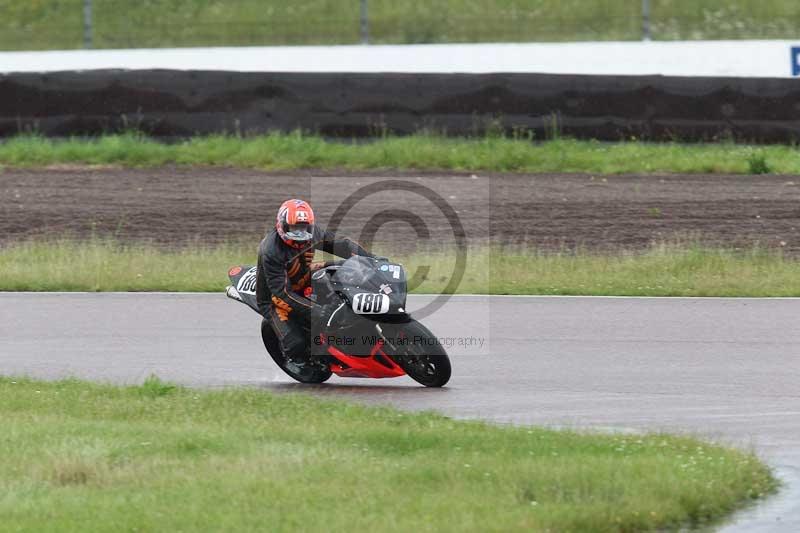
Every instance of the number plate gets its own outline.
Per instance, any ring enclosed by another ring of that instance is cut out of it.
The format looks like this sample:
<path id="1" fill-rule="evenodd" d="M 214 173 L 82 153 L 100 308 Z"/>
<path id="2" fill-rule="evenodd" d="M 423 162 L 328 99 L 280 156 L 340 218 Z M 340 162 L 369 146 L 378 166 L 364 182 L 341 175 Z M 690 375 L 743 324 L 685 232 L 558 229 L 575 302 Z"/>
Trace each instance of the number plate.
<path id="1" fill-rule="evenodd" d="M 242 293 L 246 294 L 255 295 L 256 292 L 257 268 L 258 267 L 254 266 L 249 270 L 240 278 L 238 283 L 236 289 L 240 294 Z"/>
<path id="2" fill-rule="evenodd" d="M 389 312 L 390 302 L 389 298 L 386 294 L 359 293 L 354 296 L 352 304 L 352 310 L 358 314 L 381 314 Z"/>

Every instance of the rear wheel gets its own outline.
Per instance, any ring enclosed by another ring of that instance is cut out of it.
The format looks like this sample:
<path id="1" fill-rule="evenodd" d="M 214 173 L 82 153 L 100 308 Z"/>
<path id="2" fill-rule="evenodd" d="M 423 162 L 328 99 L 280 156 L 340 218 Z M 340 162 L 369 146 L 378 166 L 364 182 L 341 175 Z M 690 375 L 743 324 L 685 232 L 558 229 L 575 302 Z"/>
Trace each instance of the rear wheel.
<path id="1" fill-rule="evenodd" d="M 421 324 L 412 319 L 407 322 L 383 326 L 385 332 L 390 334 L 393 338 L 394 351 L 387 349 L 393 360 L 414 380 L 427 387 L 442 387 L 448 382 L 451 376 L 451 366 L 449 358 L 444 349 L 433 334 Z"/>
<path id="2" fill-rule="evenodd" d="M 275 363 L 288 375 L 297 381 L 302 383 L 313 384 L 322 383 L 326 381 L 331 377 L 332 373 L 329 368 L 325 368 L 314 364 L 298 365 L 286 360 L 281 350 L 279 341 L 274 331 L 267 320 L 263 319 L 261 327 L 262 339 L 267 351 Z"/>

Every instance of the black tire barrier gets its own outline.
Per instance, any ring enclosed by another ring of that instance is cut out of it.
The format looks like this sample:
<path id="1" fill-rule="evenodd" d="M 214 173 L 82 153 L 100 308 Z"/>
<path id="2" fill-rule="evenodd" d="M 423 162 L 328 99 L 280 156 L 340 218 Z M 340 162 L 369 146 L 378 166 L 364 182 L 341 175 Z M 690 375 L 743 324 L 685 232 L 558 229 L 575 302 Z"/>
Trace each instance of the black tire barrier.
<path id="1" fill-rule="evenodd" d="M 13 73 L 0 75 L 0 138 L 31 132 L 46 136 L 89 136 L 135 130 L 157 137 L 183 137 L 221 133 L 249 135 L 277 131 L 303 130 L 327 137 L 374 137 L 388 134 L 405 135 L 424 130 L 455 136 L 482 135 L 492 133 L 545 139 L 557 135 L 596 140 L 698 141 L 729 140 L 794 144 L 800 137 L 800 81 L 791 79 L 557 75 L 539 74 L 449 74 L 255 73 L 210 71 L 142 70 L 94 70 L 41 73 Z"/>

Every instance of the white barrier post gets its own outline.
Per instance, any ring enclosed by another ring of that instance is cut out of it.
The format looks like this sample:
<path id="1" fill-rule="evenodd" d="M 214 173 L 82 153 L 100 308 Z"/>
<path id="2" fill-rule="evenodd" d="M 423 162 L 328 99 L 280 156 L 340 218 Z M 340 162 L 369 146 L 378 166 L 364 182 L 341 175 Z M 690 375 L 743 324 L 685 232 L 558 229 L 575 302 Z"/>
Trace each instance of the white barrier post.
<path id="1" fill-rule="evenodd" d="M 85 49 L 89 49 L 93 48 L 93 39 L 92 16 L 92 0 L 84 0 L 83 5 L 83 45 Z"/>
<path id="2" fill-rule="evenodd" d="M 652 38 L 651 34 L 650 19 L 650 0 L 642 0 L 642 41 L 650 41 Z"/>

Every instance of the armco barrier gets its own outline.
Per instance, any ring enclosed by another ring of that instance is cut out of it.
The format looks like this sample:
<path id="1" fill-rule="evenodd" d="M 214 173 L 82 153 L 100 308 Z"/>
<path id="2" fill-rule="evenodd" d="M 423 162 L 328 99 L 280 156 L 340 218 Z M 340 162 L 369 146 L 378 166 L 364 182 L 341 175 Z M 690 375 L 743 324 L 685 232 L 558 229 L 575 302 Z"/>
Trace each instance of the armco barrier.
<path id="1" fill-rule="evenodd" d="M 763 142 L 794 142 L 800 139 L 800 80 L 759 78 L 717 78 L 641 76 L 585 76 L 537 74 L 421 74 L 265 73 L 159 70 L 100 70 L 44 73 L 20 73 L 0 75 L 0 136 L 10 136 L 27 131 L 49 136 L 94 135 L 134 128 L 155 136 L 184 136 L 225 132 L 247 134 L 301 129 L 332 137 L 363 137 L 384 133 L 407 134 L 426 128 L 454 135 L 472 135 L 489 128 L 533 131 L 536 138 L 544 138 L 555 130 L 572 137 L 605 140 L 629 139 L 694 141 L 725 138 Z"/>

